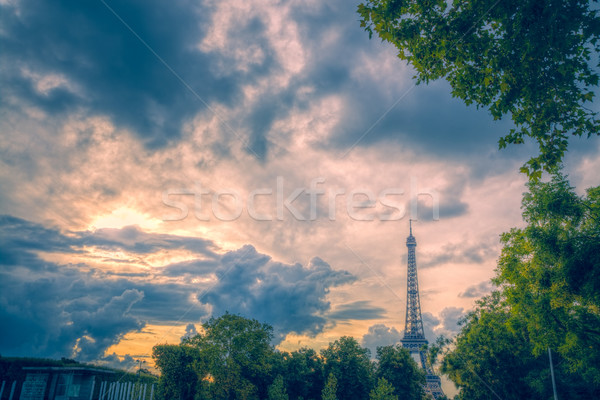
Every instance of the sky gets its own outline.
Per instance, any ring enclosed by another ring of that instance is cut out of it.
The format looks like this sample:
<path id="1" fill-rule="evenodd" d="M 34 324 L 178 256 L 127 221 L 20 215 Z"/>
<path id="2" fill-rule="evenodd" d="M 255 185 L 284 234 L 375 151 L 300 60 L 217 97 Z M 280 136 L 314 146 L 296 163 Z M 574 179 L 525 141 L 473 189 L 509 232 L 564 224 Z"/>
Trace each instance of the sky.
<path id="1" fill-rule="evenodd" d="M 533 142 L 498 151 L 497 140 L 511 128 L 509 120 L 494 121 L 488 113 L 451 97 L 448 84 L 442 81 L 415 86 L 412 68 L 397 58 L 393 47 L 367 35 L 360 27 L 356 1 L 86 1 L 1 0 L 0 5 L 0 355 L 7 356 L 62 357 L 128 367 L 141 359 L 149 364 L 152 345 L 179 342 L 180 338 L 200 331 L 202 322 L 229 311 L 273 325 L 277 347 L 289 351 L 304 346 L 322 348 L 342 335 L 351 335 L 368 348 L 395 343 L 402 336 L 406 304 L 406 239 L 411 218 L 416 239 L 422 314 L 428 340 L 458 332 L 457 322 L 491 287 L 490 282 L 500 250 L 499 234 L 521 225 L 520 203 L 526 180 L 518 168 L 537 151 Z M 564 167 L 577 191 L 600 184 L 598 140 L 572 139 Z"/>

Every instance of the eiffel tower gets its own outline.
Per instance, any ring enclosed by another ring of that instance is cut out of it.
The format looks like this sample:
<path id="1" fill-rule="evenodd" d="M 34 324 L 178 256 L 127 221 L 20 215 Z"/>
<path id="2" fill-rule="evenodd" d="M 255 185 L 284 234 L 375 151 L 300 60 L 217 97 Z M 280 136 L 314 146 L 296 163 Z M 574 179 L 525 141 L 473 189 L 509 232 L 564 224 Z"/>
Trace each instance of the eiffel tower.
<path id="1" fill-rule="evenodd" d="M 408 257 L 407 282 L 407 292 L 406 315 L 404 336 L 401 341 L 403 348 L 407 348 L 417 363 L 422 367 L 426 374 L 426 382 L 425 391 L 436 399 L 443 397 L 444 394 L 441 388 L 441 383 L 440 379 L 433 371 L 427 360 L 426 352 L 422 350 L 423 346 L 429 344 L 424 335 L 423 323 L 421 313 L 416 260 L 415 253 L 415 249 L 417 245 L 415 237 L 412 234 L 412 220 L 410 220 L 410 234 L 407 239 Z"/>

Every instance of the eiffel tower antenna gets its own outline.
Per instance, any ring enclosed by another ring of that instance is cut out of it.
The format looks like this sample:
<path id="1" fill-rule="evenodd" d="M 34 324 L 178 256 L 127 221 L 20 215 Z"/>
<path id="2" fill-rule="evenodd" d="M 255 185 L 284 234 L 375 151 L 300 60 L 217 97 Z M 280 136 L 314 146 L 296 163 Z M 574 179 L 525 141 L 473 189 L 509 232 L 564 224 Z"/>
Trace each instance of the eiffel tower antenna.
<path id="1" fill-rule="evenodd" d="M 416 259 L 416 250 L 417 243 L 415 238 L 412 233 L 412 218 L 409 222 L 409 235 L 406 242 L 408 250 L 407 287 L 406 317 L 405 322 L 404 336 L 401 341 L 403 348 L 405 348 L 410 352 L 412 356 L 426 373 L 426 382 L 425 391 L 436 399 L 444 396 L 441 386 L 441 382 L 439 377 L 435 375 L 427 360 L 427 356 L 423 348 L 428 342 L 424 334 L 423 324 L 421 312 Z"/>

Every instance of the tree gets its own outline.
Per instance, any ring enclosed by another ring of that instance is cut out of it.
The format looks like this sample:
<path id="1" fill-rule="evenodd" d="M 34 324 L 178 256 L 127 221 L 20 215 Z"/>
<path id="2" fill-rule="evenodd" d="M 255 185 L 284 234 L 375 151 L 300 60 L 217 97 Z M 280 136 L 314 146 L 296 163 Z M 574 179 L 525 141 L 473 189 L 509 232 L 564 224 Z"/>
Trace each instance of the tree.
<path id="1" fill-rule="evenodd" d="M 588 189 L 587 196 L 578 196 L 563 175 L 558 174 L 549 182 L 534 182 L 529 184 L 529 191 L 523 197 L 523 216 L 528 225 L 523 229 L 514 229 L 502 235 L 503 250 L 499 261 L 495 283 L 501 286 L 507 302 L 514 313 L 518 314 L 525 324 L 535 354 L 546 353 L 548 347 L 560 353 L 572 371 L 585 375 L 589 380 L 600 384 L 600 187 Z"/>
<path id="2" fill-rule="evenodd" d="M 498 142 L 501 149 L 508 144 L 523 143 L 527 135 L 538 142 L 539 155 L 530 159 L 521 169 L 535 179 L 540 178 L 542 170 L 555 171 L 567 148 L 569 135 L 589 137 L 600 133 L 600 123 L 595 112 L 585 106 L 594 99 L 593 88 L 598 85 L 598 73 L 590 63 L 599 49 L 600 24 L 592 1 L 584 0 L 432 0 L 367 0 L 358 6 L 362 26 L 371 36 L 375 31 L 382 40 L 394 44 L 399 50 L 398 57 L 413 65 L 418 83 L 444 78 L 451 84 L 453 96 L 460 98 L 468 105 L 474 103 L 489 110 L 495 120 L 510 114 L 515 127 Z"/>
<path id="3" fill-rule="evenodd" d="M 198 376 L 194 367 L 194 362 L 198 357 L 198 353 L 193 347 L 182 345 L 168 345 L 157 345 L 153 347 L 152 357 L 155 361 L 155 366 L 161 373 L 158 384 L 158 397 L 165 399 L 178 399 L 183 400 L 194 399 L 198 382 Z"/>
<path id="4" fill-rule="evenodd" d="M 402 399 L 414 398 L 419 399 L 424 393 L 423 387 L 425 384 L 425 374 L 412 358 L 409 351 L 405 349 L 400 345 L 394 346 L 377 347 L 377 364 L 376 375 L 380 380 L 383 379 L 393 386 L 395 395 Z"/>
<path id="5" fill-rule="evenodd" d="M 325 387 L 323 388 L 322 395 L 322 400 L 337 400 L 337 380 L 334 374 L 330 373 L 327 380 Z"/>
<path id="6" fill-rule="evenodd" d="M 477 399 L 498 398 L 507 399 L 545 398 L 532 387 L 531 382 L 537 379 L 542 371 L 549 372 L 545 358 L 533 357 L 532 350 L 522 323 L 519 319 L 512 319 L 510 309 L 498 291 L 479 301 L 475 310 L 470 313 L 463 322 L 463 328 L 455 340 L 455 348 L 443 357 L 441 369 L 460 389 L 459 399 Z"/>
<path id="7" fill-rule="evenodd" d="M 398 400 L 398 396 L 394 395 L 394 387 L 384 378 L 379 378 L 377 386 L 371 391 L 370 396 L 370 400 Z"/>
<path id="8" fill-rule="evenodd" d="M 202 392 L 204 397 L 219 399 L 251 399 L 266 398 L 268 394 L 268 386 L 273 380 L 272 373 L 275 354 L 270 342 L 272 338 L 272 327 L 254 320 L 227 313 L 218 318 L 212 318 L 202 325 L 202 333 L 184 340 L 184 345 L 196 347 L 199 355 L 198 368 L 207 372 L 202 379 Z"/>
<path id="9" fill-rule="evenodd" d="M 461 331 L 443 358 L 442 369 L 461 389 L 460 399 L 489 398 L 492 391 L 506 399 L 533 398 L 550 398 L 552 394 L 548 355 L 548 348 L 552 350 L 559 398 L 600 398 L 600 276 L 600 187 L 588 189 L 586 196 L 578 196 L 563 175 L 557 174 L 548 182 L 529 182 L 529 192 L 523 196 L 523 215 L 527 226 L 521 229 L 514 229 L 502 235 L 503 248 L 494 280 L 496 291 L 478 302 L 476 308 L 465 318 Z"/>
<path id="10" fill-rule="evenodd" d="M 321 354 L 325 360 L 325 373 L 334 375 L 337 380 L 338 387 L 337 392 L 337 396 L 345 400 L 367 399 L 373 386 L 373 365 L 370 360 L 369 354 L 369 350 L 361 347 L 353 337 L 344 336 L 334 342 L 329 344 L 328 348 L 322 350 Z"/>
<path id="11" fill-rule="evenodd" d="M 506 399 L 543 398 L 547 399 L 552 398 L 552 388 L 549 363 L 547 352 L 537 355 L 533 352 L 534 345 L 530 339 L 526 323 L 520 315 L 514 313 L 503 294 L 498 290 L 478 301 L 476 308 L 462 321 L 463 327 L 450 350 L 446 352 L 442 361 L 441 370 L 461 389 L 457 399 L 462 400 L 498 398 Z M 583 374 L 571 371 L 564 357 L 555 353 L 553 359 L 559 398 L 597 398 L 600 394 L 600 386 L 585 378 Z"/>
<path id="12" fill-rule="evenodd" d="M 300 350 L 282 354 L 282 362 L 279 371 L 283 376 L 288 395 L 291 400 L 296 400 L 300 398 L 308 400 L 316 400 L 320 398 L 324 385 L 323 361 L 313 349 L 305 348 L 298 349 Z"/>
<path id="13" fill-rule="evenodd" d="M 268 400 L 288 400 L 289 398 L 287 394 L 282 376 L 278 375 L 275 379 L 272 385 L 268 386 Z"/>

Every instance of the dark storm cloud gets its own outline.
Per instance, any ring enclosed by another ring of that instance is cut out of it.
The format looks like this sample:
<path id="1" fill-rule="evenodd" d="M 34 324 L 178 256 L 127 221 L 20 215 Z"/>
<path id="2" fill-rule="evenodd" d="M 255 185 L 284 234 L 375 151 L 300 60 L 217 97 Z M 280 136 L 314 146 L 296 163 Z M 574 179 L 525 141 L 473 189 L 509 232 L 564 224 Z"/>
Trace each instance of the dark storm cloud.
<path id="1" fill-rule="evenodd" d="M 219 282 L 199 300 L 212 306 L 214 315 L 221 315 L 227 311 L 260 320 L 273 325 L 280 339 L 287 333 L 292 332 L 314 335 L 322 331 L 327 321 L 323 314 L 329 310 L 330 305 L 325 298 L 330 288 L 355 281 L 356 277 L 345 271 L 335 271 L 324 261 L 316 257 L 305 267 L 299 264 L 289 265 L 272 262 L 269 256 L 257 252 L 254 247 L 247 245 L 240 249 L 226 253 L 222 258 L 221 265 L 216 274 L 219 278 Z"/>
<path id="2" fill-rule="evenodd" d="M 175 277 L 180 276 L 194 276 L 210 274 L 216 272 L 218 266 L 218 262 L 213 260 L 190 260 L 171 264 L 163 268 L 162 275 Z"/>
<path id="3" fill-rule="evenodd" d="M 464 106 L 463 102 L 451 96 L 449 86 L 443 82 L 436 82 L 411 88 L 415 81 L 408 81 L 401 89 L 393 78 L 380 79 L 381 75 L 351 75 L 368 59 L 376 59 L 382 52 L 395 53 L 393 45 L 381 43 L 376 37 L 369 41 L 368 34 L 359 26 L 356 5 L 345 2 L 327 3 L 319 13 L 307 13 L 296 9 L 295 17 L 301 24 L 307 43 L 316 55 L 315 62 L 308 66 L 307 81 L 314 82 L 319 95 L 340 94 L 349 102 L 340 123 L 332 132 L 333 140 L 329 145 L 345 152 L 357 143 L 358 149 L 390 140 L 438 158 L 469 161 L 465 156 L 475 159 L 479 153 L 496 151 L 499 136 L 510 129 L 510 123 L 505 121 L 494 122 L 486 111 Z M 334 32 L 342 39 L 328 44 L 311 41 L 309 37 L 326 37 Z M 412 71 L 403 67 L 404 61 L 396 60 L 394 74 L 409 76 L 415 75 Z M 399 98 L 403 98 L 384 117 L 380 119 Z"/>
<path id="4" fill-rule="evenodd" d="M 463 199 L 465 196 L 465 190 L 468 183 L 464 176 L 454 176 L 452 180 L 444 187 L 438 188 L 433 188 L 423 187 L 415 180 L 411 195 L 410 212 L 413 219 L 417 219 L 422 221 L 443 220 L 458 217 L 464 215 L 468 212 L 468 204 Z"/>
<path id="5" fill-rule="evenodd" d="M 94 232 L 70 232 L 66 234 L 54 229 L 9 216 L 0 216 L 0 250 L 3 267 L 0 271 L 0 325 L 6 328 L 0 341 L 0 353 L 5 354 L 59 357 L 64 356 L 90 360 L 100 357 L 106 349 L 120 340 L 125 333 L 139 330 L 148 322 L 173 323 L 182 316 L 197 321 L 206 315 L 206 309 L 190 301 L 192 294 L 199 292 L 197 287 L 172 283 L 156 283 L 131 276 L 124 278 L 121 274 L 98 270 L 79 264 L 60 265 L 40 258 L 39 252 L 61 253 L 68 258 L 71 253 L 85 254 L 82 246 L 104 246 L 113 250 L 126 251 L 154 250 L 187 248 L 198 252 L 205 251 L 204 255 L 214 256 L 213 250 L 207 250 L 209 241 L 168 235 L 147 234 L 131 227 L 110 231 L 110 241 L 104 229 L 97 237 Z"/>
<path id="6" fill-rule="evenodd" d="M 367 333 L 361 338 L 361 346 L 368 348 L 371 352 L 371 358 L 375 358 L 377 353 L 376 351 L 378 347 L 393 345 L 399 343 L 402 337 L 401 333 L 394 327 L 389 327 L 383 324 L 376 324 L 369 327 Z"/>
<path id="7" fill-rule="evenodd" d="M 305 81 L 313 83 L 319 97 L 334 94 L 342 96 L 347 104 L 340 117 L 341 122 L 333 128 L 331 141 L 321 145 L 342 154 L 381 143 L 394 142 L 422 154 L 436 159 L 458 161 L 471 167 L 470 174 L 477 178 L 481 178 L 492 172 L 496 173 L 515 168 L 515 163 L 524 162 L 535 151 L 535 144 L 529 141 L 525 144 L 498 151 L 498 139 L 508 133 L 513 126 L 510 116 L 495 122 L 487 110 L 465 105 L 463 101 L 452 96 L 450 86 L 442 80 L 415 87 L 414 80 L 398 85 L 395 76 L 411 76 L 415 73 L 400 60 L 396 60 L 391 72 L 383 66 L 377 71 L 358 73 L 365 60 L 376 60 L 381 53 L 394 54 L 398 51 L 390 43 L 381 43 L 376 36 L 369 40 L 368 35 L 359 25 L 355 7 L 360 1 L 352 2 L 326 2 L 317 12 L 312 8 L 296 9 L 293 17 L 299 24 L 305 43 L 314 56 L 305 73 Z M 445 209 L 447 216 L 454 216 L 465 212 L 463 207 Z M 335 41 L 315 41 L 310 38 L 325 38 L 336 34 L 340 39 Z"/>
<path id="8" fill-rule="evenodd" d="M 82 310 L 72 311 L 70 316 L 73 327 L 78 330 L 85 326 L 84 334 L 77 338 L 75 348 L 76 355 L 83 360 L 92 360 L 105 351 L 109 347 L 117 342 L 125 332 L 136 330 L 140 330 L 145 324 L 134 316 L 129 313 L 132 306 L 143 299 L 144 293 L 134 289 L 129 289 L 124 291 L 121 295 L 112 297 L 109 301 L 92 311 Z"/>
<path id="9" fill-rule="evenodd" d="M 146 254 L 153 253 L 159 250 L 166 250 L 185 249 L 195 253 L 203 254 L 211 258 L 218 258 L 214 251 L 218 249 L 212 241 L 199 238 L 186 237 L 164 234 L 154 234 L 146 233 L 136 226 L 127 226 L 119 229 L 111 228 L 99 229 L 93 232 L 87 232 L 79 233 L 79 239 L 76 243 L 80 245 L 93 246 L 108 250 L 114 250 L 119 249 L 130 252 L 140 254 Z"/>
<path id="10" fill-rule="evenodd" d="M 195 238 L 147 233 L 136 227 L 79 232 L 64 232 L 10 216 L 0 216 L 0 253 L 3 267 L 0 271 L 0 326 L 7 327 L 0 340 L 0 354 L 52 357 L 76 357 L 82 360 L 100 359 L 108 347 L 119 342 L 126 333 L 140 330 L 147 324 L 182 324 L 190 321 L 197 322 L 209 316 L 210 311 L 217 316 L 229 311 L 273 324 L 280 341 L 289 332 L 316 334 L 323 331 L 331 304 L 325 300 L 330 288 L 355 281 L 356 277 L 345 271 L 335 271 L 324 261 L 315 256 L 307 266 L 280 264 L 248 245 L 238 250 L 220 254 L 215 253 L 213 242 Z M 172 264 L 140 274 L 115 272 L 110 267 L 102 269 L 79 263 L 60 264 L 44 260 L 40 255 L 45 252 L 60 254 L 67 260 L 72 256 L 92 256 L 97 248 L 129 254 L 152 254 L 157 251 L 185 249 L 194 253 L 199 259 Z M 356 304 L 353 310 L 382 312 L 365 304 Z M 194 278 L 210 278 L 208 283 L 194 284 Z"/>
<path id="11" fill-rule="evenodd" d="M 18 218 L 7 215 L 0 215 L 0 264 L 15 265 L 21 262 L 27 264 L 30 268 L 40 260 L 31 254 L 36 251 L 51 252 L 58 251 L 64 253 L 84 253 L 83 246 L 90 246 L 105 250 L 115 251 L 119 250 L 136 254 L 149 254 L 161 250 L 187 250 L 195 254 L 200 254 L 209 259 L 218 259 L 219 255 L 215 251 L 219 249 L 212 241 L 199 238 L 162 234 L 149 233 L 143 232 L 138 226 L 128 226 L 119 229 L 107 228 L 90 231 L 61 233 L 57 228 L 50 228 Z M 39 267 L 48 267 L 51 265 L 42 263 Z M 202 261 L 196 260 L 199 265 Z"/>
<path id="12" fill-rule="evenodd" d="M 447 85 L 440 83 L 433 83 L 428 86 L 420 85 L 412 89 L 380 122 L 375 128 L 360 141 L 360 145 L 367 146 L 382 140 L 393 140 L 424 153 L 428 153 L 446 159 L 454 159 L 468 155 L 474 155 L 478 152 L 496 150 L 499 136 L 508 132 L 510 125 L 503 123 L 494 123 L 491 117 L 482 111 L 467 107 L 460 101 L 451 97 Z M 362 121 L 355 121 L 353 130 L 349 128 L 344 136 L 339 138 L 340 144 L 344 143 L 349 144 L 353 143 L 399 98 L 407 88 L 390 98 L 381 93 L 377 100 L 364 105 Z"/>
<path id="13" fill-rule="evenodd" d="M 188 118 L 205 108 L 178 80 L 102 2 L 58 1 L 40 3 L 27 0 L 23 0 L 13 5 L 2 5 L 2 17 L 3 34 L 0 39 L 5 59 L 11 59 L 11 64 L 3 63 L 2 83 L 5 102 L 14 97 L 54 114 L 75 112 L 80 108 L 111 116 L 117 124 L 131 129 L 150 147 L 162 146 L 180 136 L 182 123 Z M 210 13 L 200 12 L 195 2 L 166 3 L 158 1 L 109 1 L 109 5 L 134 31 L 207 101 L 230 102 L 236 94 L 236 78 L 215 76 L 210 71 L 211 57 L 194 49 L 202 34 L 201 29 Z M 63 76 L 74 89 L 70 90 L 60 86 L 41 94 L 26 72 L 41 75 L 53 74 Z"/>
<path id="14" fill-rule="evenodd" d="M 474 176 L 485 176 L 486 171 L 514 168 L 513 160 L 525 160 L 532 146 L 516 146 L 498 153 L 496 141 L 512 127 L 509 120 L 494 122 L 487 111 L 465 106 L 461 100 L 452 98 L 448 84 L 442 81 L 416 87 L 404 96 L 412 82 L 400 86 L 394 79 L 381 79 L 382 75 L 413 75 L 397 59 L 392 70 L 359 72 L 366 59 L 377 60 L 381 53 L 394 54 L 393 46 L 368 39 L 368 34 L 358 25 L 357 2 L 337 1 L 308 6 L 300 3 L 296 6 L 280 5 L 283 24 L 296 25 L 307 61 L 302 70 L 294 72 L 285 88 L 270 87 L 248 104 L 243 103 L 243 87 L 274 77 L 285 69 L 273 44 L 268 17 L 252 15 L 240 19 L 226 32 L 227 44 L 208 49 L 199 47 L 214 21 L 216 3 L 113 0 L 107 3 L 119 16 L 114 15 L 103 3 L 68 0 L 41 3 L 22 0 L 1 6 L 0 20 L 4 29 L 0 41 L 6 61 L 0 65 L 3 94 L 0 105 L 13 112 L 20 108 L 35 106 L 60 119 L 76 112 L 109 116 L 117 126 L 131 129 L 149 148 L 162 147 L 181 139 L 183 125 L 199 113 L 212 116 L 212 112 L 179 80 L 174 71 L 208 104 L 220 104 L 233 109 L 243 105 L 243 112 L 222 116 L 229 126 L 220 128 L 221 142 L 211 144 L 211 149 L 221 157 L 228 157 L 228 142 L 242 139 L 247 151 L 265 160 L 273 143 L 267 137 L 284 133 L 271 131 L 274 122 L 288 116 L 293 108 L 301 111 L 331 95 L 343 99 L 346 105 L 339 116 L 340 123 L 332 128 L 331 141 L 317 144 L 343 154 L 358 141 L 356 150 L 389 140 L 439 159 L 461 161 L 470 165 Z M 35 81 L 50 75 L 65 80 L 62 84 L 38 85 Z M 303 101 L 298 91 L 309 86 L 313 94 Z M 401 101 L 361 139 L 363 135 L 402 96 Z M 447 209 L 448 216 L 457 215 L 464 209 Z M 250 62 L 237 54 L 250 54 Z M 165 66 L 152 51 L 161 57 L 170 67 Z M 590 151 L 590 146 L 583 145 L 580 151 Z M 148 50 L 136 34 L 152 48 Z M 128 30 L 119 17 L 135 32 Z"/>
<path id="15" fill-rule="evenodd" d="M 136 288 L 144 293 L 144 299 L 132 307 L 131 312 L 148 323 L 163 324 L 178 324 L 187 321 L 197 321 L 209 315 L 207 308 L 195 302 L 191 299 L 204 289 L 196 285 L 172 283 L 145 282 L 141 283 L 134 281 L 132 282 L 125 282 Z"/>
<path id="16" fill-rule="evenodd" d="M 355 301 L 355 302 L 344 304 L 338 306 L 328 314 L 329 318 L 336 321 L 363 320 L 379 319 L 385 317 L 385 309 L 371 305 L 369 301 Z"/>
<path id="17" fill-rule="evenodd" d="M 0 215 L 0 265 L 13 265 L 23 261 L 35 262 L 36 260 L 30 257 L 32 251 L 51 251 L 74 252 L 76 251 L 72 245 L 72 239 L 60 233 L 57 229 L 49 228 L 21 219 L 6 215 Z"/>
<path id="18" fill-rule="evenodd" d="M 192 320 L 198 320 L 207 315 L 206 309 L 190 301 L 191 296 L 199 290 L 192 286 L 170 283 L 153 283 L 149 281 L 118 278 L 118 274 L 104 273 L 79 265 L 59 265 L 38 259 L 37 263 L 47 265 L 43 271 L 36 266 L 34 271 L 29 270 L 29 264 L 12 265 L 11 270 L 3 269 L 0 273 L 0 325 L 9 328 L 4 331 L 0 343 L 0 350 L 2 354 L 60 357 L 65 356 L 88 360 L 99 358 L 109 346 L 118 342 L 126 332 L 139 330 L 147 323 L 175 323 L 182 317 Z"/>
<path id="19" fill-rule="evenodd" d="M 457 322 L 466 314 L 463 308 L 459 307 L 446 307 L 439 313 L 439 318 L 428 312 L 423 313 L 422 315 L 425 337 L 431 342 L 435 341 L 438 336 L 442 335 L 446 337 L 451 337 L 457 334 L 461 330 Z"/>
<path id="20" fill-rule="evenodd" d="M 144 44 L 101 2 L 59 1 L 40 4 L 24 0 L 12 5 L 2 5 L 1 19 L 4 33 L 0 40 L 5 55 L 11 62 L 2 64 L 3 107 L 18 107 L 12 99 L 40 108 L 55 116 L 65 116 L 82 110 L 90 114 L 110 116 L 116 126 L 129 128 L 150 148 L 162 147 L 181 138 L 183 124 L 199 113 L 212 114 Z M 271 144 L 268 138 L 273 124 L 289 115 L 291 109 L 305 110 L 320 99 L 333 95 L 344 97 L 347 106 L 342 112 L 341 123 L 333 128 L 333 141 L 319 145 L 346 150 L 372 125 L 403 92 L 399 88 L 390 98 L 389 85 L 370 76 L 358 76 L 353 72 L 368 58 L 376 58 L 385 47 L 376 40 L 371 40 L 358 24 L 355 4 L 340 1 L 313 7 L 294 7 L 286 16 L 296 23 L 308 62 L 303 70 L 292 76 L 285 88 L 270 87 L 232 120 L 224 116 L 236 134 L 221 126 L 221 141 L 238 140 L 242 135 L 248 151 L 264 160 Z M 215 11 L 210 5 L 188 1 L 173 3 L 118 0 L 107 3 L 204 101 L 234 107 L 241 104 L 243 86 L 282 73 L 283 68 L 273 47 L 266 19 L 251 16 L 240 20 L 228 31 L 226 48 L 203 49 L 199 47 L 213 21 Z M 437 83 L 416 88 L 359 142 L 359 148 L 390 139 L 445 159 L 461 157 L 495 147 L 500 133 L 506 131 L 507 124 L 494 124 L 486 113 L 465 107 L 460 101 L 451 98 L 447 84 Z M 35 81 L 50 75 L 61 77 L 65 82 L 40 90 Z M 313 95 L 305 102 L 296 94 L 304 87 L 313 88 Z M 253 55 L 252 61 L 237 59 L 239 51 Z M 217 146 L 222 157 L 228 155 L 227 147 Z M 463 211 L 448 209 L 448 216 Z M 321 40 L 335 35 L 336 40 Z M 398 60 L 398 75 L 402 65 Z"/>
<path id="21" fill-rule="evenodd" d="M 114 294 L 109 282 L 104 283 L 102 290 L 79 292 L 77 286 L 86 286 L 84 280 L 92 278 L 87 274 L 74 269 L 62 267 L 55 265 L 52 272 L 28 274 L 11 273 L 3 270 L 0 274 L 0 325 L 4 328 L 0 344 L 0 352 L 10 355 L 56 357 L 77 357 L 84 360 L 90 360 L 100 356 L 109 346 L 118 342 L 124 333 L 134 330 L 139 330 L 144 326 L 144 322 L 130 312 L 132 306 L 143 299 L 143 293 L 135 289 L 128 289 Z M 27 267 L 19 265 L 19 269 Z"/>

